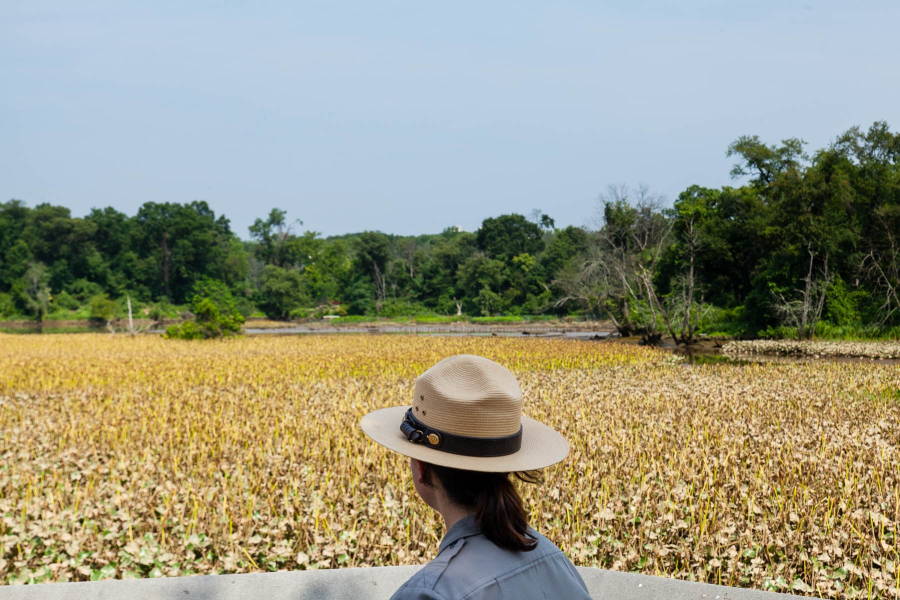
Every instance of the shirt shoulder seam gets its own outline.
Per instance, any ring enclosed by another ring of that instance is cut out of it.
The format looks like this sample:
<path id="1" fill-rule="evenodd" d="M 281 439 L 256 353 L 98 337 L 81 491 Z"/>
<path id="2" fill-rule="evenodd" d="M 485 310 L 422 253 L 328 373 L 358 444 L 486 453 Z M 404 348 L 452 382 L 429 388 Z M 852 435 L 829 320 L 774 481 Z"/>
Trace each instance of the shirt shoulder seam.
<path id="1" fill-rule="evenodd" d="M 555 548 L 523 564 L 517 565 L 498 574 L 486 578 L 480 582 L 468 592 L 463 595 L 459 600 L 464 600 L 493 581 L 496 581 L 506 575 L 515 571 L 529 567 L 540 561 L 550 557 L 554 557 L 558 554 L 564 557 L 566 556 L 559 548 Z"/>

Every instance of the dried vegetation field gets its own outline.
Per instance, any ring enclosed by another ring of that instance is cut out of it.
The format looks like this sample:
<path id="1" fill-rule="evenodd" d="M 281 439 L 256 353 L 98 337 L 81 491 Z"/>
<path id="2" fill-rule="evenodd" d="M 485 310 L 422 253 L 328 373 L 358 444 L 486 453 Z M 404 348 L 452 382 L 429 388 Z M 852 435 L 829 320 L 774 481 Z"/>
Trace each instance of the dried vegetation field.
<path id="1" fill-rule="evenodd" d="M 375 336 L 256 337 L 208 343 L 88 335 L 0 336 L 0 582 L 17 583 L 422 563 L 432 558 L 443 533 L 440 519 L 415 497 L 404 460 L 367 441 L 357 426 L 363 413 L 408 401 L 415 375 L 443 357 L 462 352 L 485 355 L 516 371 L 526 396 L 525 412 L 562 430 L 573 448 L 568 460 L 546 471 L 542 487 L 522 487 L 533 525 L 566 550 L 576 564 L 828 597 L 899 597 L 900 453 L 900 369 L 892 365 L 837 363 L 684 366 L 659 351 L 617 344 L 528 339 Z"/>
<path id="2" fill-rule="evenodd" d="M 734 356 L 749 355 L 766 355 L 803 356 L 821 358 L 848 357 L 856 357 L 883 360 L 884 359 L 900 359 L 900 341 L 813 341 L 781 340 L 748 340 L 728 342 L 723 348 L 723 353 Z"/>

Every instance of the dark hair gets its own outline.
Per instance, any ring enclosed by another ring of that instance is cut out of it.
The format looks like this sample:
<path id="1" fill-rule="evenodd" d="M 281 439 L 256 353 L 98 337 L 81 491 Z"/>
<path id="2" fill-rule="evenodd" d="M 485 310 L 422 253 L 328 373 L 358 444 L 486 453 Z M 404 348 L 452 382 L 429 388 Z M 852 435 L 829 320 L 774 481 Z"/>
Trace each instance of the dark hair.
<path id="1" fill-rule="evenodd" d="M 423 480 L 426 485 L 433 486 L 429 473 L 434 473 L 450 500 L 456 504 L 473 510 L 476 521 L 487 538 L 499 547 L 514 551 L 531 551 L 537 546 L 537 541 L 528 531 L 528 519 L 523 503 L 508 473 L 488 473 L 463 470 L 426 463 L 427 467 L 423 471 Z M 526 483 L 536 484 L 541 481 L 540 472 L 514 472 L 515 478 Z"/>

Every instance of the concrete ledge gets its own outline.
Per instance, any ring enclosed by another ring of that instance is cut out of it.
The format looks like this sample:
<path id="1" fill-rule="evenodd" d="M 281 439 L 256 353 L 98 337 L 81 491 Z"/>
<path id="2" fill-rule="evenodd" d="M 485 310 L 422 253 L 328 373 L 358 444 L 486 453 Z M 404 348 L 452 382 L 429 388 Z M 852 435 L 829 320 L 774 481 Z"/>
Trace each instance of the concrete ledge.
<path id="1" fill-rule="evenodd" d="M 363 568 L 226 575 L 73 583 L 66 583 L 0 587 L 0 600 L 154 600 L 169 599 L 190 600 L 316 600 L 334 598 L 388 600 L 395 590 L 421 567 L 415 566 Z M 797 596 L 692 582 L 591 568 L 578 568 L 594 600 L 786 600 Z"/>

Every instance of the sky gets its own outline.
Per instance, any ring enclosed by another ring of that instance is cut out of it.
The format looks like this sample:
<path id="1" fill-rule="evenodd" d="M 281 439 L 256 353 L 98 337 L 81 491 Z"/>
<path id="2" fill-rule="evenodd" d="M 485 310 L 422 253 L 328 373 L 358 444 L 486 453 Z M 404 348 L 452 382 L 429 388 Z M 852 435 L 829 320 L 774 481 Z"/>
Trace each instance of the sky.
<path id="1" fill-rule="evenodd" d="M 107 205 L 132 215 L 142 203 L 204 201 L 231 220 L 233 231 L 247 240 L 249 225 L 276 206 L 323 236 L 368 230 L 405 235 L 438 232 L 451 225 L 473 232 L 486 217 L 543 210 L 560 226 L 585 224 L 595 213 L 598 195 L 611 183 L 644 184 L 671 201 L 689 185 L 732 186 L 727 146 L 740 135 L 759 135 L 767 144 L 798 136 L 819 149 L 854 124 L 866 128 L 878 119 L 900 129 L 900 1 L 798 0 L 630 2 L 392 2 L 202 1 L 2 0 L 0 8 L 0 201 L 17 198 L 31 206 L 46 202 L 69 207 L 77 217 Z"/>

